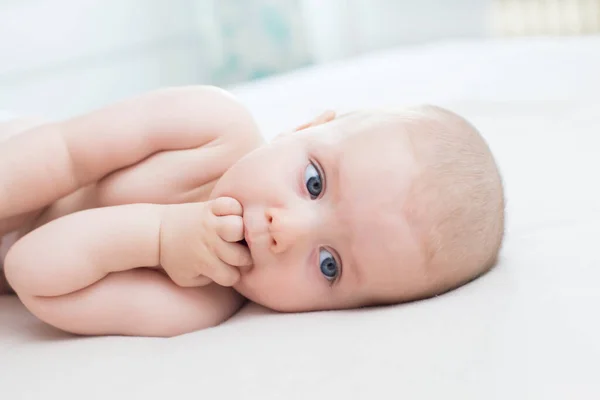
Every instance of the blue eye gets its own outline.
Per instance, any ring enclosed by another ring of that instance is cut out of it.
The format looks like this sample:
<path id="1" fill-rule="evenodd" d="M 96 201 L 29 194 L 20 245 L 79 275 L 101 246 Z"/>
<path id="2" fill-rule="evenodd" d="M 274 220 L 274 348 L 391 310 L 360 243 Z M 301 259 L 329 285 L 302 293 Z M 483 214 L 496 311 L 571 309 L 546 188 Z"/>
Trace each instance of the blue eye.
<path id="1" fill-rule="evenodd" d="M 321 249 L 319 252 L 319 256 L 320 270 L 327 280 L 332 281 L 336 279 L 339 275 L 339 268 L 337 262 L 333 256 L 329 251 L 325 249 Z"/>
<path id="2" fill-rule="evenodd" d="M 311 163 L 305 168 L 304 178 L 306 187 L 310 195 L 313 200 L 317 198 L 321 195 L 323 188 L 323 184 L 321 176 L 315 165 Z"/>

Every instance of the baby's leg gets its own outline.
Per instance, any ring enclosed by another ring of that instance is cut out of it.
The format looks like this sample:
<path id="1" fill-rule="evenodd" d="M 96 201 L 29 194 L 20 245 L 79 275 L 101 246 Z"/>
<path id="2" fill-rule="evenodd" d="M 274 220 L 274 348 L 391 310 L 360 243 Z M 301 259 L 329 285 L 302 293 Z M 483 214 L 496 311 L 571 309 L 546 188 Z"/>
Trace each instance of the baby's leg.
<path id="1" fill-rule="evenodd" d="M 4 258 L 9 246 L 14 240 L 10 232 L 24 224 L 24 223 L 37 215 L 37 211 L 24 214 L 5 219 L 0 221 L 0 295 L 13 293 L 5 277 L 3 269 Z M 28 117 L 26 118 L 21 118 L 0 122 L 0 146 L 2 146 L 4 141 L 11 137 L 42 124 L 43 122 L 40 118 Z"/>

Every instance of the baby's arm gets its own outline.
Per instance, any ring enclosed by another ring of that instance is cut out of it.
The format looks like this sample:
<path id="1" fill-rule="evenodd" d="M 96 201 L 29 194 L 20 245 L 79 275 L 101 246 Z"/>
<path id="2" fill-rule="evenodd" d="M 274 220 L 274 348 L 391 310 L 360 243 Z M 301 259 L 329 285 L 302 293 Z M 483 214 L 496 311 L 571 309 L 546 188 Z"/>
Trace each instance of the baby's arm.
<path id="1" fill-rule="evenodd" d="M 193 190 L 219 177 L 232 162 L 255 146 L 261 137 L 249 112 L 231 96 L 222 90 L 211 87 L 185 87 L 157 91 L 120 102 L 82 116 L 60 122 L 43 124 L 1 143 L 0 151 L 0 219 L 36 210 L 88 184 L 93 183 L 114 172 L 119 171 L 111 180 L 105 203 L 113 205 L 137 202 L 171 202 L 162 198 L 173 186 L 178 194 Z M 158 179 L 161 184 L 160 190 L 156 189 Z"/>
<path id="2" fill-rule="evenodd" d="M 162 272 L 142 267 L 155 267 L 159 265 L 161 220 L 165 205 L 137 204 L 88 210 L 69 215 L 51 222 L 29 233 L 12 247 L 5 261 L 6 275 L 13 288 L 30 311 L 42 320 L 61 329 L 80 334 L 113 334 L 151 336 L 173 336 L 216 325 L 228 318 L 241 306 L 244 299 L 231 289 L 213 284 L 199 288 L 183 288 L 176 285 Z"/>

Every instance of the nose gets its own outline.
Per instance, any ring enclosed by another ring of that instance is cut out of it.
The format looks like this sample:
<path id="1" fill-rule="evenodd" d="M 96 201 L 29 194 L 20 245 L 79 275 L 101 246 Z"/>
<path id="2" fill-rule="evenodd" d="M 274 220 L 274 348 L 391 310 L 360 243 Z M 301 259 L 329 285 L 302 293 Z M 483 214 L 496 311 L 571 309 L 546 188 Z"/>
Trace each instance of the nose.
<path id="1" fill-rule="evenodd" d="M 276 254 L 282 253 L 288 251 L 292 246 L 304 242 L 310 238 L 315 226 L 313 219 L 307 211 L 300 207 L 296 209 L 271 208 L 266 210 L 266 218 L 268 222 L 268 229 L 272 239 L 271 246 L 271 250 Z"/>

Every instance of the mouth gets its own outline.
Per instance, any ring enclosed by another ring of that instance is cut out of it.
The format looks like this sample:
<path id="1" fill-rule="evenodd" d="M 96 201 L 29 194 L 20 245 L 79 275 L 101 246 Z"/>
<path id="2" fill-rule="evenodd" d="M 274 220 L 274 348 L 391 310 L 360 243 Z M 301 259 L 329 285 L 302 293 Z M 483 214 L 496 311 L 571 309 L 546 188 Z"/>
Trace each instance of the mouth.
<path id="1" fill-rule="evenodd" d="M 246 247 L 249 251 L 252 258 L 252 253 L 251 242 L 249 239 L 249 235 L 248 231 L 244 226 L 244 238 L 237 243 L 239 243 Z"/>

